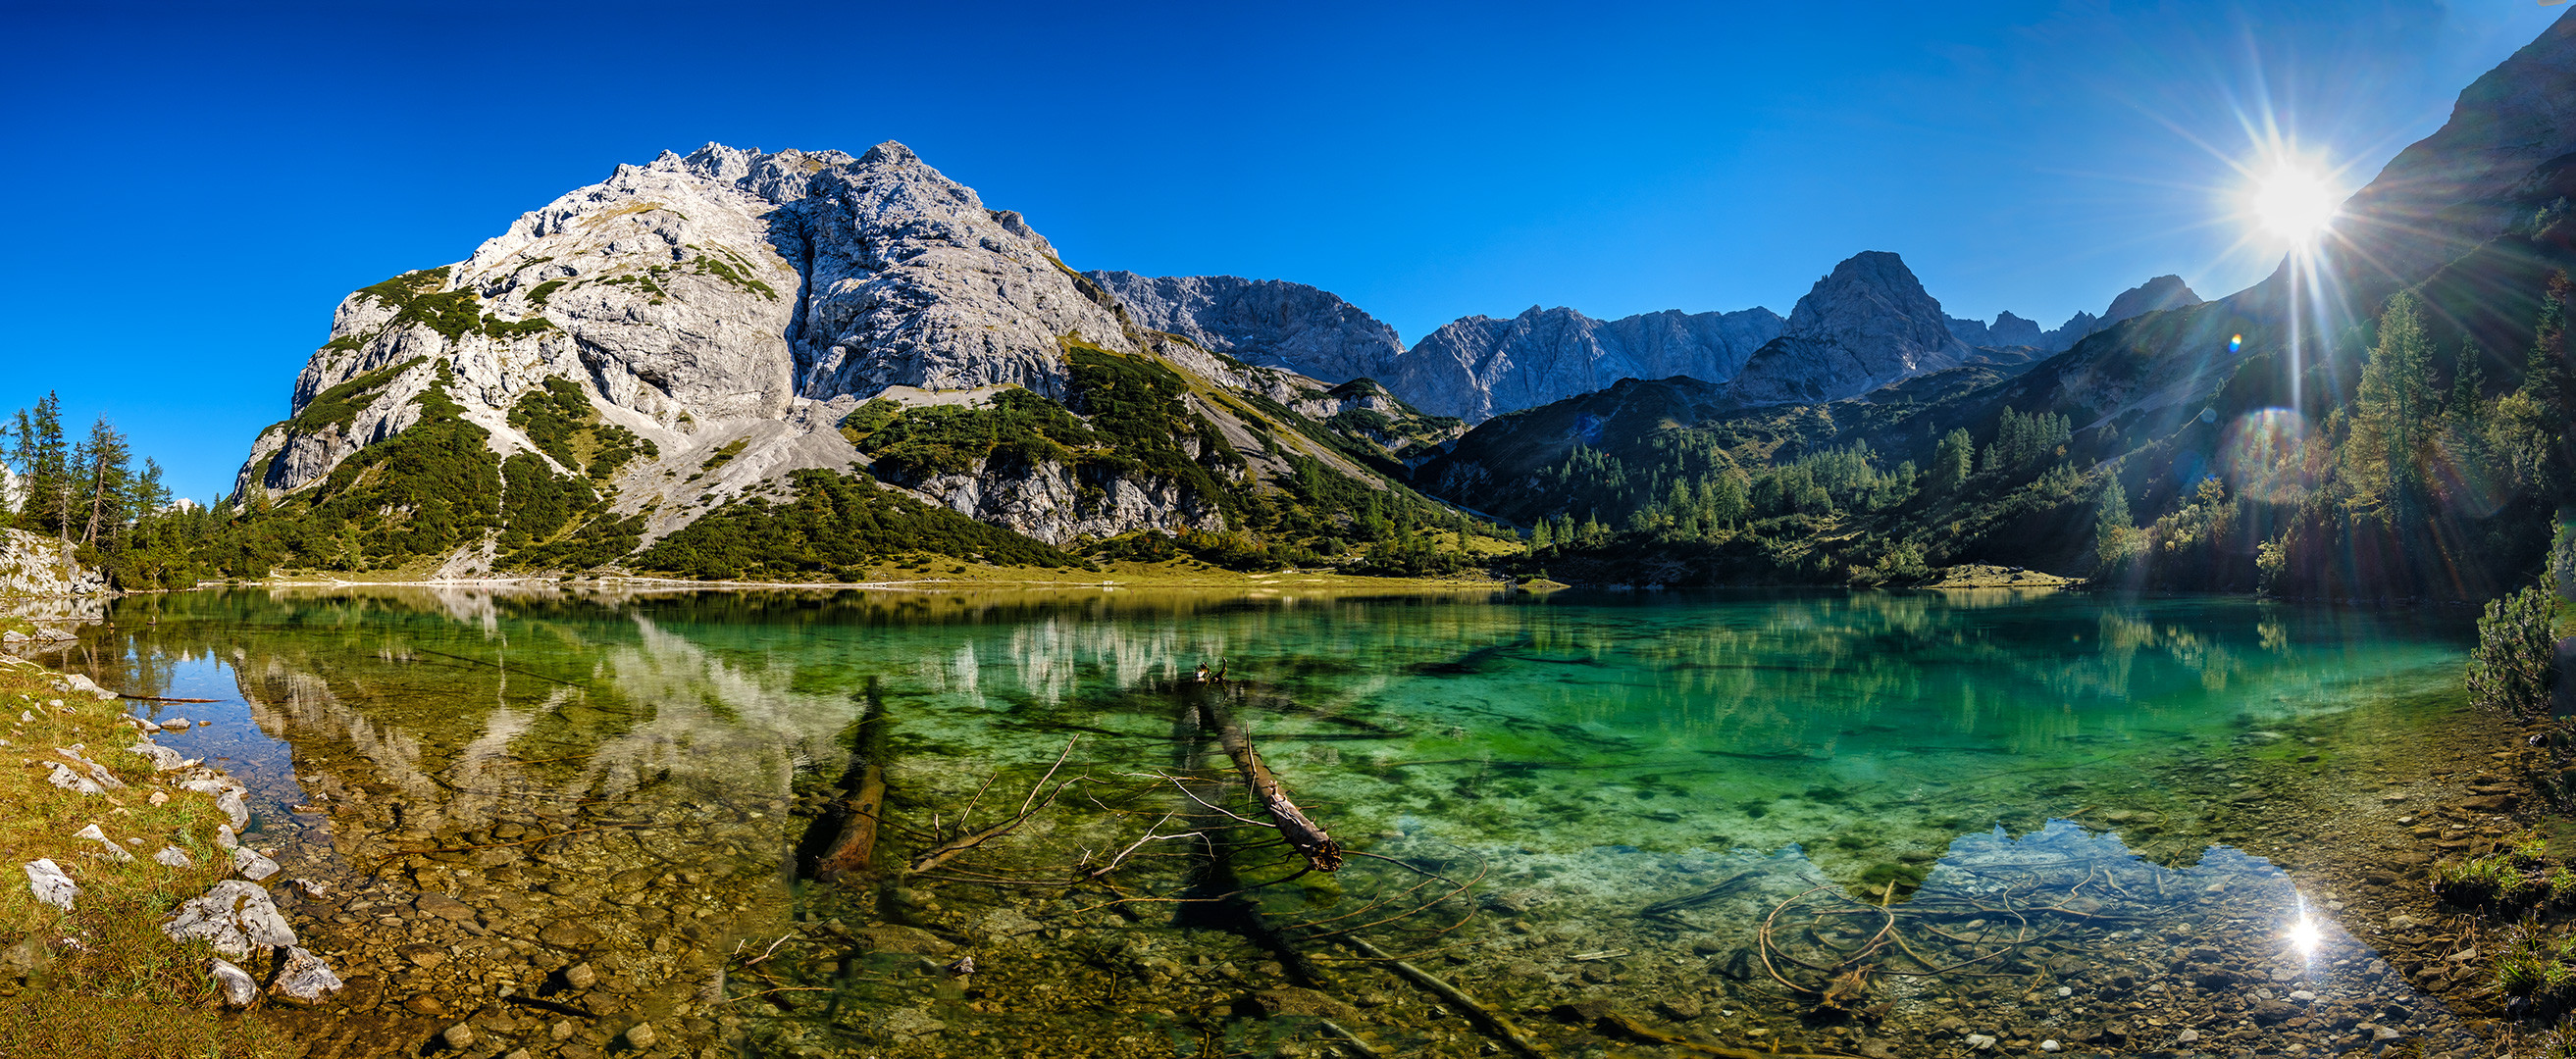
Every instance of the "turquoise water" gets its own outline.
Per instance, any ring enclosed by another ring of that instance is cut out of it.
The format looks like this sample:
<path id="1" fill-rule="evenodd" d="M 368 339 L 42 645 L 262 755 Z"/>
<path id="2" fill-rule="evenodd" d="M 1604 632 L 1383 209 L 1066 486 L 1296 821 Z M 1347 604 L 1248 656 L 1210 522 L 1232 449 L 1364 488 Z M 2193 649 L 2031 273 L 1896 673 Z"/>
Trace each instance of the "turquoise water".
<path id="1" fill-rule="evenodd" d="M 260 795 L 259 835 L 293 874 L 334 884 L 298 914 L 340 937 L 385 1041 L 489 1008 L 495 1038 L 544 1039 L 555 1016 L 500 994 L 563 988 L 549 972 L 584 957 L 627 986 L 574 1026 L 574 1045 L 652 1017 L 670 1038 L 773 1054 L 1003 1054 L 1070 1039 L 1063 1054 L 1352 1054 L 1476 1054 L 1502 1040 L 1354 955 L 1354 936 L 1492 1004 L 1534 1045 L 1572 1053 L 1617 1045 L 1571 1004 L 1607 1005 L 1652 1032 L 1736 1046 L 1955 1052 L 1954 1012 L 2025 1048 L 2043 1035 L 2106 1050 L 2162 1046 L 2199 1019 L 2305 990 L 2313 1016 L 2229 1015 L 2194 1032 L 2244 1048 L 2311 1048 L 2400 1002 L 2436 1044 L 2465 1032 L 2379 962 L 2378 920 L 2401 901 L 2361 883 L 2370 842 L 2416 823 L 2395 792 L 2481 751 L 2457 693 L 2464 621 L 2230 600 L 2101 601 L 2065 594 L 1254 596 L 1185 593 L 572 596 L 391 589 L 342 592 L 211 592 L 125 599 L 69 660 L 114 689 L 219 703 L 138 705 L 138 713 L 215 721 L 162 742 L 225 763 Z M 810 885 L 798 869 L 830 837 L 863 714 L 884 725 L 888 869 L 1032 806 L 1023 824 L 927 871 L 876 885 Z M 1301 874 L 1192 712 L 1211 702 L 1232 714 L 1291 796 L 1353 856 L 1341 872 Z M 370 935 L 399 928 L 411 942 L 474 949 L 432 971 L 403 961 Z M 472 923 L 419 923 L 402 908 L 425 891 L 453 895 L 480 911 Z M 2305 906 L 2322 941 L 2282 947 Z M 395 1008 L 416 993 L 441 997 L 435 1018 Z M 600 936 L 561 945 L 565 919 Z M 973 976 L 940 967 L 976 954 Z"/>

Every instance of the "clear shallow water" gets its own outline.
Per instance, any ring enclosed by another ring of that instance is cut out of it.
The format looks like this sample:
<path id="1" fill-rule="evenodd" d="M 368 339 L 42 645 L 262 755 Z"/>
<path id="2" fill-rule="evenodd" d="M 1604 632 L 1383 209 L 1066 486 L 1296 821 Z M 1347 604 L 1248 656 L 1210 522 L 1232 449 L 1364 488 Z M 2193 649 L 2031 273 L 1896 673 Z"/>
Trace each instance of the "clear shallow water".
<path id="1" fill-rule="evenodd" d="M 1065 1054 L 1323 1054 L 1344 1031 L 1386 1054 L 1477 1054 L 1497 1041 L 1403 980 L 1353 961 L 1346 931 L 1479 996 L 1539 1044 L 1571 1055 L 1613 1043 L 1595 1024 L 1733 1045 L 1949 1055 L 1963 1030 L 2100 1050 L 2253 1050 L 2338 1049 L 2385 1023 L 2440 1049 L 2464 1045 L 2466 1029 L 2381 959 L 2427 932 L 2388 927 L 2404 885 L 2370 882 L 2373 842 L 2407 834 L 2417 802 L 2389 801 L 2484 755 L 2456 691 L 2463 631 L 2444 620 L 2218 599 L 2103 603 L 2067 595 L 1247 597 L 1180 593 L 699 595 L 614 599 L 411 590 L 199 593 L 125 599 L 71 660 L 113 689 L 223 702 L 137 706 L 217 722 L 162 742 L 227 764 L 262 797 L 257 843 L 277 846 L 290 874 L 332 884 L 298 913 L 343 948 L 357 1003 L 342 1046 L 357 1055 L 472 1018 L 490 1040 L 596 1047 L 637 1019 L 657 1019 L 668 1051 L 719 1042 L 761 1054 L 1004 1054 L 1066 1041 Z M 898 887 L 812 886 L 797 880 L 873 689 L 889 735 L 888 862 L 1008 814 L 1061 754 L 1067 787 L 1022 829 Z M 1229 833 L 1205 801 L 1247 812 L 1225 758 L 1184 719 L 1201 696 L 1186 679 L 1202 663 L 1235 679 L 1218 695 L 1297 799 L 1357 856 L 1343 872 L 1298 876 L 1286 850 L 1241 848 L 1213 875 L 1202 843 L 1144 835 Z M 1127 851 L 1113 889 L 1062 883 Z M 587 959 L 609 984 L 567 991 L 559 969 Z M 982 965 L 967 979 L 935 969 L 963 952 Z M 1272 880 L 1227 903 L 1186 901 Z M 2307 906 L 2314 943 L 2288 934 Z M 526 1004 L 538 992 L 585 1015 Z"/>

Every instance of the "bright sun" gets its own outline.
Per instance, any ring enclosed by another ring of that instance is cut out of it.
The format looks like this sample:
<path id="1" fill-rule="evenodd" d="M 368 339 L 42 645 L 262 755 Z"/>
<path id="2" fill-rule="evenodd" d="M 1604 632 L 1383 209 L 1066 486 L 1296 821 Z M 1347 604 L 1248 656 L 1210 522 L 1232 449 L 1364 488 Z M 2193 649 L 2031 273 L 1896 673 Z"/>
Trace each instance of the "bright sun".
<path id="1" fill-rule="evenodd" d="M 2333 189 L 2322 176 L 2311 170 L 2291 164 L 2282 164 L 2260 177 L 2254 185 L 2251 203 L 2252 216 L 2268 231 L 2278 237 L 2301 244 L 2311 241 L 2333 216 L 2337 208 Z"/>

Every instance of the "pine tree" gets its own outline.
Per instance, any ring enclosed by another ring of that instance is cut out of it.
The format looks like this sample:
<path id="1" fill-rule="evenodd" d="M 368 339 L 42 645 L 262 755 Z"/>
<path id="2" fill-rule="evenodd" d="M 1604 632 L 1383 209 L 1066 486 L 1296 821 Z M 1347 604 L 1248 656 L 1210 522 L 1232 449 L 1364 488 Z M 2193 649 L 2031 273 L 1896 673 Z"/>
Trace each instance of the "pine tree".
<path id="1" fill-rule="evenodd" d="M 1933 489 L 1944 497 L 1953 494 L 1974 471 L 1974 443 L 1972 437 L 1964 428 L 1951 430 L 1939 443 L 1932 463 Z"/>
<path id="2" fill-rule="evenodd" d="M 2388 526 L 2412 526 L 2423 487 L 2422 469 L 2430 436 L 2426 428 L 2432 404 L 2430 378 L 2431 345 L 2422 328 L 2417 300 L 2403 292 L 2390 297 L 2379 324 L 2378 339 L 2364 365 L 2356 396 L 2351 446 L 2347 450 L 2358 488 L 2355 505 L 2375 512 Z"/>
<path id="3" fill-rule="evenodd" d="M 78 447 L 79 457 L 75 462 L 82 480 L 72 519 L 80 524 L 80 539 L 84 544 L 99 544 L 103 532 L 112 544 L 127 522 L 131 487 L 130 446 L 103 415 L 95 421 L 87 438 Z"/>
<path id="4" fill-rule="evenodd" d="M 11 458 L 21 477 L 23 496 L 19 521 L 29 530 L 53 533 L 68 541 L 72 481 L 62 432 L 59 396 L 49 392 L 31 411 L 22 408 L 16 413 Z"/>
<path id="5" fill-rule="evenodd" d="M 1530 548 L 1533 553 L 1547 553 L 1554 547 L 1554 536 L 1549 519 L 1543 517 L 1535 520 Z"/>
<path id="6" fill-rule="evenodd" d="M 2134 529 L 2132 516 L 2124 489 L 2115 473 L 2106 475 L 2097 504 L 2097 557 L 2106 565 L 2116 562 L 2126 554 Z"/>

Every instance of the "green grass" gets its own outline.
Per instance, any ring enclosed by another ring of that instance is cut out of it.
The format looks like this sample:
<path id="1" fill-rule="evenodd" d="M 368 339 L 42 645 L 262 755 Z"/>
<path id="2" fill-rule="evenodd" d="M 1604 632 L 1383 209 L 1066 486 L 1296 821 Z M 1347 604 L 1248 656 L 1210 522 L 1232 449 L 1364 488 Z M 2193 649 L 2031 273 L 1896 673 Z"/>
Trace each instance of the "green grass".
<path id="1" fill-rule="evenodd" d="M 0 888 L 0 949 L 35 939 L 51 954 L 51 965 L 25 982 L 0 978 L 0 1054 L 38 1056 L 260 1057 L 294 1055 L 290 1042 L 256 1010 L 245 1016 L 222 1017 L 199 966 L 211 953 L 202 942 L 180 945 L 158 931 L 177 905 L 230 874 L 211 837 L 221 817 L 207 796 L 176 792 L 166 805 L 153 806 L 145 796 L 159 783 L 143 758 L 117 750 L 136 741 L 117 721 L 120 704 L 54 691 L 36 665 L 0 661 L 0 706 L 14 751 L 82 744 L 130 788 L 85 796 L 51 786 L 41 768 L 0 771 L 0 854 L 11 866 L 12 884 Z M 35 900 L 15 865 L 41 858 L 53 859 L 82 889 L 68 913 Z M 143 838 L 133 861 L 117 862 L 87 854 L 70 834 L 94 822 L 114 839 Z M 198 866 L 186 869 L 164 867 L 149 857 L 163 845 L 180 846 Z M 265 967 L 257 962 L 241 961 L 256 977 Z M 22 709 L 36 718 L 31 723 L 13 721 Z"/>

